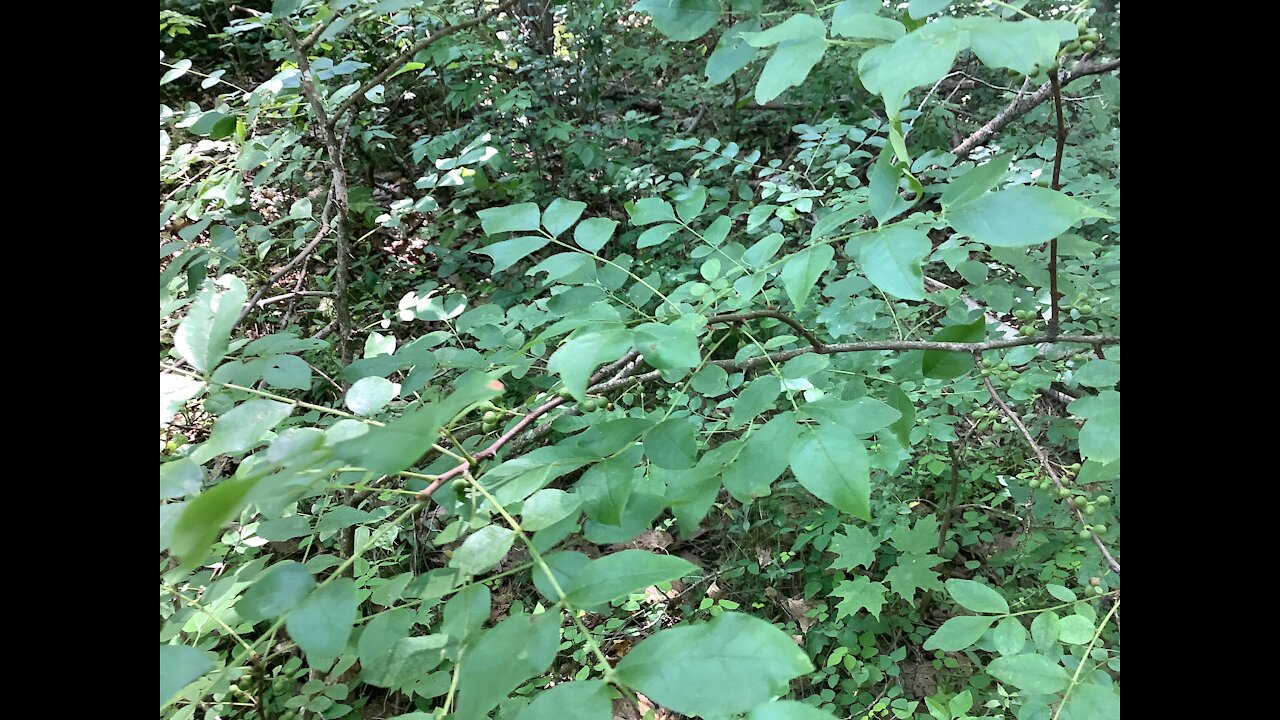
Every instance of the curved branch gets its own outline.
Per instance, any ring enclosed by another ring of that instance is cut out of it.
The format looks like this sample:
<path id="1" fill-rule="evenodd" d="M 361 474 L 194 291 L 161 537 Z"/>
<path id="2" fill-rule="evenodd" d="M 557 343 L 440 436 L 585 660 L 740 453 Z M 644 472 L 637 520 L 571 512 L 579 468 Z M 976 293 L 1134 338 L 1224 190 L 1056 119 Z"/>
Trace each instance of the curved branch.
<path id="1" fill-rule="evenodd" d="M 937 350 L 963 352 L 976 352 L 1050 342 L 1087 344 L 1097 346 L 1119 344 L 1120 337 L 1107 335 L 1087 336 L 1057 336 L 1037 335 L 978 343 L 919 341 L 894 341 L 829 344 L 777 352 L 740 361 L 721 360 L 708 363 L 731 369 L 742 370 L 769 363 L 778 363 L 797 356 L 813 352 L 828 354 L 881 350 Z M 478 461 L 493 458 L 505 447 L 519 449 L 545 434 L 543 426 L 524 433 L 533 422 L 567 401 L 563 398 L 555 397 L 534 409 L 490 445 L 472 456 Z M 661 370 L 635 375 L 642 358 L 629 352 L 623 359 L 630 363 L 616 362 L 607 367 L 623 367 L 611 379 L 588 387 L 589 394 L 603 394 L 634 383 L 649 382 L 661 378 Z M 420 498 L 427 498 L 446 482 L 467 472 L 472 466 L 468 463 L 462 463 L 440 475 L 418 494 Z M 740 314 L 776 318 L 786 322 L 785 316 L 774 309 Z M 728 315 L 715 317 L 722 322 L 731 322 L 746 318 Z"/>
<path id="2" fill-rule="evenodd" d="M 1022 422 L 1020 418 L 1000 396 L 988 377 L 983 376 L 983 381 L 991 397 L 1001 410 L 1017 427 L 1032 450 L 1040 464 L 1057 488 L 1061 489 L 1065 487 L 1058 474 L 1053 468 L 1046 455 Z M 1090 534 L 1111 569 L 1118 574 L 1122 571 L 1120 566 L 1096 532 L 1090 530 Z M 1069 503 L 1069 497 L 1063 499 L 1068 502 L 1068 506 L 1074 513 L 1083 526 L 1088 527 L 1087 519 L 1082 510 Z"/>
<path id="3" fill-rule="evenodd" d="M 977 147 L 983 144 L 1012 121 L 1020 117 L 1048 99 L 1053 94 L 1053 84 L 1047 83 L 1034 93 L 1018 97 L 988 122 L 950 151 L 961 158 L 965 157 Z M 1109 62 L 1096 64 L 1082 61 L 1069 71 L 1060 73 L 1060 84 L 1064 86 L 1075 80 L 1086 76 L 1104 73 L 1119 67 L 1121 62 L 1119 58 Z"/>

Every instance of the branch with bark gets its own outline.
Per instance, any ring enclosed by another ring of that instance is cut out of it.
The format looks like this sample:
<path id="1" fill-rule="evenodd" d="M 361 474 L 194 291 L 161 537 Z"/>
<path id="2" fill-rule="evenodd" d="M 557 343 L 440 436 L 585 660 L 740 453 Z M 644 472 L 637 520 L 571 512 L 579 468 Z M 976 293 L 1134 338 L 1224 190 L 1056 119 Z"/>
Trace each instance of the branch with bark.
<path id="1" fill-rule="evenodd" d="M 977 147 L 985 143 L 998 132 L 1014 120 L 1022 116 L 1051 97 L 1055 86 L 1051 83 L 1047 83 L 1032 94 L 1019 96 L 993 118 L 950 151 L 961 158 L 965 157 Z M 1119 67 L 1122 60 L 1118 59 L 1098 65 L 1084 60 L 1070 70 L 1059 74 L 1060 85 L 1064 86 L 1082 77 L 1104 73 Z"/>

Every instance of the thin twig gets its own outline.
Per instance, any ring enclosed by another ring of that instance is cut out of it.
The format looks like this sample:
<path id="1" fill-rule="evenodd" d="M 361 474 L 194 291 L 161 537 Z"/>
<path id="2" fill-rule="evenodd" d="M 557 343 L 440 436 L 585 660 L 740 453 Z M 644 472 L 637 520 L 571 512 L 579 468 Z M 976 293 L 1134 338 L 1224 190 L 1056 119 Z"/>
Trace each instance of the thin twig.
<path id="1" fill-rule="evenodd" d="M 1065 487 L 1060 477 L 1037 442 L 1027 429 L 1019 417 L 1004 401 L 1000 396 L 989 378 L 984 376 L 983 380 L 987 389 L 993 400 L 1010 420 L 1015 424 L 1032 450 L 1041 465 L 1056 487 L 1060 489 Z M 1096 532 L 1089 530 L 1090 534 L 1111 569 L 1119 575 L 1120 566 Z M 1088 526 L 1086 517 L 1080 509 L 1072 505 L 1069 497 L 1063 499 L 1074 513 L 1083 526 Z"/>
<path id="2" fill-rule="evenodd" d="M 1050 79 L 1056 114 L 1056 148 L 1054 160 L 1051 186 L 1056 192 L 1061 189 L 1060 177 L 1066 136 L 1066 130 L 1062 106 L 1061 91 L 1057 72 L 1050 72 Z M 1058 290 L 1058 245 L 1056 236 L 1050 240 L 1050 260 L 1049 264 L 1051 313 L 1048 328 L 1050 334 L 1056 335 L 1059 331 L 1060 296 Z"/>

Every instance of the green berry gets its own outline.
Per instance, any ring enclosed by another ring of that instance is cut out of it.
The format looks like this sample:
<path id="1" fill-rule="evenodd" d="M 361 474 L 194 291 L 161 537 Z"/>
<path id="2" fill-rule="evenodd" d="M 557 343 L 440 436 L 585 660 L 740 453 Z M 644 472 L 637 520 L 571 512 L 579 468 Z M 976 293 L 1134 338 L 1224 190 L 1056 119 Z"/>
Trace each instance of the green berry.
<path id="1" fill-rule="evenodd" d="M 1092 40 L 1085 40 L 1081 45 L 1081 49 L 1084 53 L 1088 53 L 1093 52 L 1096 48 L 1096 43 Z"/>
<path id="2" fill-rule="evenodd" d="M 1019 328 L 1019 334 L 1026 336 L 1032 335 L 1036 333 L 1036 329 L 1031 325 L 1025 325 Z"/>
<path id="3" fill-rule="evenodd" d="M 483 422 L 488 423 L 496 423 L 499 417 L 498 413 L 494 411 L 488 411 L 483 414 L 482 418 Z"/>
<path id="4" fill-rule="evenodd" d="M 1101 536 L 1106 532 L 1107 528 L 1104 524 L 1100 524 L 1092 527 L 1093 532 Z"/>
<path id="5" fill-rule="evenodd" d="M 1082 510 L 1085 515 L 1092 515 L 1096 511 L 1096 507 L 1094 503 L 1088 503 L 1084 505 Z"/>
<path id="6" fill-rule="evenodd" d="M 597 408 L 597 401 L 593 398 L 587 398 L 580 403 L 579 407 L 582 412 L 594 412 Z"/>
<path id="7" fill-rule="evenodd" d="M 1106 506 L 1111 503 L 1111 499 L 1106 495 L 1100 495 L 1095 500 L 1096 504 L 1102 506 Z"/>
<path id="8" fill-rule="evenodd" d="M 1092 314 L 1094 310 L 1091 305 L 1081 305 L 1077 307 L 1077 311 L 1083 316 L 1088 316 Z"/>
<path id="9" fill-rule="evenodd" d="M 1011 370 L 1011 365 L 1006 362 L 1002 362 L 998 367 L 999 370 L 1003 372 L 1007 372 Z"/>
<path id="10" fill-rule="evenodd" d="M 1072 504 L 1078 508 L 1084 507 L 1088 501 L 1086 497 L 1082 495 L 1078 495 L 1072 498 Z"/>
<path id="11" fill-rule="evenodd" d="M 1098 586 L 1093 586 L 1092 591 L 1097 595 L 1104 595 L 1106 592 L 1105 588 Z"/>
<path id="12" fill-rule="evenodd" d="M 615 406 L 613 402 L 608 402 L 605 406 L 605 410 L 610 411 L 611 411 L 615 410 Z"/>
<path id="13" fill-rule="evenodd" d="M 1064 487 L 1058 489 L 1058 494 L 1060 498 L 1066 498 L 1071 496 L 1072 492 L 1069 488 Z"/>
<path id="14" fill-rule="evenodd" d="M 573 399 L 573 395 L 571 391 L 567 388 L 561 388 L 558 393 L 560 398 L 568 400 Z"/>
<path id="15" fill-rule="evenodd" d="M 1083 529 L 1078 532 L 1078 538 L 1082 540 L 1087 540 L 1091 538 L 1091 532 L 1087 529 Z"/>

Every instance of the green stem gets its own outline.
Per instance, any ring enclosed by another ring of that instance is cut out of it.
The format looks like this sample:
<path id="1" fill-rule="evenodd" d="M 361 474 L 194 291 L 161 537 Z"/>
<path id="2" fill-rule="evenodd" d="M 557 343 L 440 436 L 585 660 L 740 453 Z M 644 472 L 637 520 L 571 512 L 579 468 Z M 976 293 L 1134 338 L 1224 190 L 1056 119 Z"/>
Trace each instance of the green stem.
<path id="1" fill-rule="evenodd" d="M 1120 603 L 1118 598 L 1099 624 L 1092 638 L 1082 656 L 1061 701 L 1058 705 L 1053 716 L 1052 720 L 1057 720 L 1072 691 L 1077 684 L 1082 671 L 1086 664 L 1090 653 L 1110 619 L 1118 610 Z"/>

